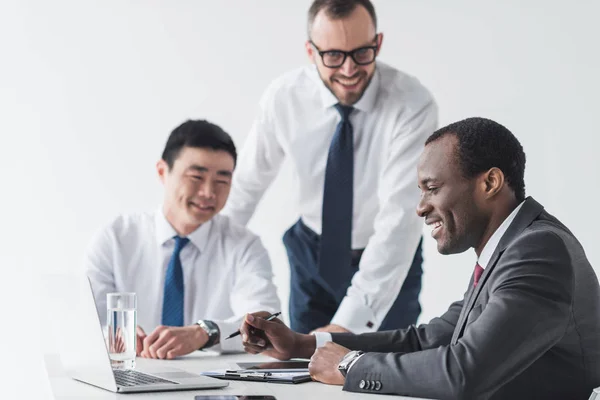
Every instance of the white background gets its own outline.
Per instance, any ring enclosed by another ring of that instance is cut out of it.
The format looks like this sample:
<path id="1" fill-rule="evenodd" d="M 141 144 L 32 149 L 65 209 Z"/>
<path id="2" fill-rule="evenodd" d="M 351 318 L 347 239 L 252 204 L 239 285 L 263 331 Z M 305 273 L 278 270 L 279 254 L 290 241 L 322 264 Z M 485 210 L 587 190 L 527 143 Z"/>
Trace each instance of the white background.
<path id="1" fill-rule="evenodd" d="M 170 130 L 187 118 L 206 118 L 224 127 L 241 147 L 255 114 L 257 101 L 268 83 L 281 73 L 307 63 L 304 47 L 306 13 L 310 0 L 148 1 L 2 1 L 0 8 L 0 50 L 1 220 L 2 313 L 1 338 L 3 369 L 12 364 L 15 375 L 0 391 L 25 383 L 25 367 L 35 382 L 10 398 L 48 395 L 48 384 L 39 354 L 53 348 L 44 328 L 41 274 L 79 270 L 84 248 L 94 231 L 117 213 L 140 209 L 154 210 L 161 202 L 162 190 L 154 168 Z M 433 93 L 439 104 L 441 125 L 470 116 L 486 116 L 505 124 L 521 140 L 527 154 L 526 190 L 573 230 L 584 246 L 592 264 L 600 269 L 600 252 L 597 243 L 600 162 L 597 158 L 600 80 L 599 1 L 416 1 L 376 0 L 380 31 L 385 34 L 381 60 L 417 76 Z M 298 216 L 282 204 L 293 203 L 295 187 L 287 164 L 265 197 L 249 227 L 261 235 L 271 255 L 281 298 L 287 303 L 289 272 L 280 235 Z M 462 295 L 476 257 L 472 251 L 456 256 L 439 256 L 426 231 L 422 322 L 444 311 L 448 304 Z"/>

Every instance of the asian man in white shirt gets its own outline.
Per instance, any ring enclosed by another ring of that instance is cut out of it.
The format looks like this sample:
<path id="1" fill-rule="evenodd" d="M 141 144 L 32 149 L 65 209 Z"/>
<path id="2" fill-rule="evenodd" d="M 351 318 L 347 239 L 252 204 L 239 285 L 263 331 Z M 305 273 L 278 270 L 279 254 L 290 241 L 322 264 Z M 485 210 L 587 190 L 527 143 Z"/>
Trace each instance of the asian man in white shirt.
<path id="1" fill-rule="evenodd" d="M 209 348 L 224 352 L 243 351 L 239 336 L 230 340 L 222 340 L 238 328 L 245 313 L 265 309 L 274 312 L 280 308 L 268 255 L 259 238 L 242 225 L 219 213 L 226 203 L 229 194 L 237 157 L 236 149 L 231 137 L 218 126 L 206 121 L 189 120 L 174 129 L 156 166 L 158 176 L 165 188 L 163 204 L 154 212 L 140 212 L 118 216 L 95 236 L 85 256 L 86 270 L 92 284 L 101 321 L 106 321 L 106 294 L 110 292 L 136 292 L 138 301 L 137 353 L 143 357 L 169 359 L 200 349 Z"/>

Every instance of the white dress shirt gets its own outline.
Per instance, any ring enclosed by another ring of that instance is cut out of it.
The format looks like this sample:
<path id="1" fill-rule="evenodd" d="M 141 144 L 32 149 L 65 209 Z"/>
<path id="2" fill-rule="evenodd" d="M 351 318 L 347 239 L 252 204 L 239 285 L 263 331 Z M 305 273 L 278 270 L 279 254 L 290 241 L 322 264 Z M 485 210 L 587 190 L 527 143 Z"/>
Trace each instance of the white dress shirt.
<path id="1" fill-rule="evenodd" d="M 524 201 L 517 206 L 495 231 L 487 242 L 478 258 L 477 263 L 484 269 L 486 268 L 501 239 L 514 219 L 521 208 L 524 202 Z"/>
<path id="2" fill-rule="evenodd" d="M 396 298 L 410 267 L 421 236 L 422 224 L 415 211 L 419 199 L 416 166 L 426 139 L 437 127 L 437 107 L 430 93 L 414 78 L 379 62 L 371 82 L 350 117 L 354 134 L 354 188 L 352 232 L 352 249 L 365 248 L 358 270 L 345 297 L 331 322 L 343 326 L 355 333 L 376 331 Z M 239 158 L 231 193 L 225 212 L 240 223 L 246 224 L 253 214 L 260 199 L 276 175 L 285 156 L 291 159 L 299 183 L 298 200 L 297 207 L 304 224 L 320 235 L 325 170 L 329 146 L 341 117 L 334 107 L 338 101 L 322 82 L 314 66 L 307 66 L 288 73 L 276 80 L 269 86 L 261 100 L 259 112 Z"/>
<path id="3" fill-rule="evenodd" d="M 515 218 L 524 203 L 524 201 L 517 206 L 495 231 L 487 242 L 478 259 L 479 265 L 484 269 L 486 268 L 501 239 Z M 314 333 L 316 340 L 316 347 L 323 347 L 328 341 L 332 341 L 332 334 L 325 332 L 316 332 Z"/>
<path id="4" fill-rule="evenodd" d="M 226 352 L 243 350 L 240 336 L 227 340 L 222 340 L 238 329 L 245 313 L 263 310 L 274 312 L 280 310 L 280 304 L 272 278 L 272 270 L 268 255 L 259 238 L 244 227 L 221 215 L 217 215 L 187 236 L 190 241 L 181 251 L 180 256 L 184 279 L 184 325 L 191 325 L 201 319 L 213 320 L 220 328 L 222 342 L 210 349 Z M 106 322 L 106 294 L 110 292 L 135 292 L 137 296 L 137 322 L 148 334 L 161 324 L 164 284 L 168 264 L 174 249 L 174 237 L 177 233 L 165 218 L 162 210 L 151 213 L 137 213 L 118 217 L 95 237 L 86 254 L 85 261 L 102 323 Z"/>

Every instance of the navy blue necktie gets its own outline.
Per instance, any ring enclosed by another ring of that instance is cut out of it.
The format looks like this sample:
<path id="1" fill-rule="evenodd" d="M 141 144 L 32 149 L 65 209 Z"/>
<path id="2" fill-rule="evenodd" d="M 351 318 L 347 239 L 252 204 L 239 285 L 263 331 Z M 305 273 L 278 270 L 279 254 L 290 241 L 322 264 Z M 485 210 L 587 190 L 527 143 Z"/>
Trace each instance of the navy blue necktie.
<path id="1" fill-rule="evenodd" d="M 330 285 L 334 291 L 338 292 L 341 288 L 339 284 L 347 285 L 341 278 L 346 270 L 350 271 L 351 259 L 351 242 L 353 199 L 353 171 L 354 167 L 353 130 L 349 118 L 353 108 L 349 106 L 338 104 L 335 107 L 342 117 L 337 127 L 329 148 L 325 177 L 323 197 L 321 243 L 319 257 L 319 269 L 320 273 Z"/>
<path id="2" fill-rule="evenodd" d="M 165 278 L 162 317 L 162 325 L 171 326 L 184 326 L 184 287 L 183 272 L 180 257 L 180 253 L 183 248 L 189 241 L 189 239 L 175 236 L 175 245 L 173 253 L 169 262 Z"/>

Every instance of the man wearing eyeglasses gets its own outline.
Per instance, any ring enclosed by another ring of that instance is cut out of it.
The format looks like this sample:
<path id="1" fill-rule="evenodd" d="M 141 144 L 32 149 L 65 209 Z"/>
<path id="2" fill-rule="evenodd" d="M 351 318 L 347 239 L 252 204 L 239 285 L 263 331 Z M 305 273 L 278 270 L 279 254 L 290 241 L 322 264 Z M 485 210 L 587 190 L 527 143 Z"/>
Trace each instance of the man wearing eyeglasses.
<path id="1" fill-rule="evenodd" d="M 263 194 L 272 181 L 285 157 L 291 158 L 299 183 L 298 200 L 300 219 L 283 236 L 291 268 L 290 323 L 293 330 L 304 333 L 316 331 L 360 333 L 401 328 L 415 323 L 421 310 L 418 299 L 421 287 L 421 223 L 414 210 L 419 200 L 416 176 L 416 164 L 426 139 L 437 127 L 437 108 L 431 95 L 415 78 L 376 60 L 382 46 L 383 34 L 378 32 L 374 7 L 369 0 L 315 0 L 309 9 L 306 51 L 313 65 L 294 70 L 277 79 L 269 86 L 260 102 L 260 110 L 243 149 L 226 213 L 244 224 L 248 222 Z"/>

